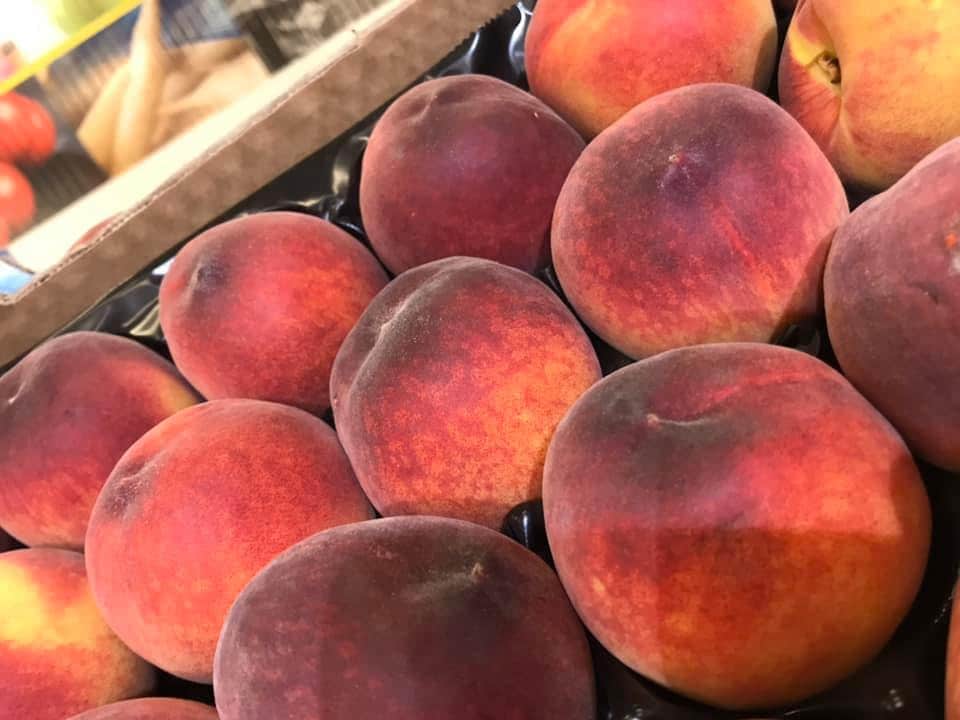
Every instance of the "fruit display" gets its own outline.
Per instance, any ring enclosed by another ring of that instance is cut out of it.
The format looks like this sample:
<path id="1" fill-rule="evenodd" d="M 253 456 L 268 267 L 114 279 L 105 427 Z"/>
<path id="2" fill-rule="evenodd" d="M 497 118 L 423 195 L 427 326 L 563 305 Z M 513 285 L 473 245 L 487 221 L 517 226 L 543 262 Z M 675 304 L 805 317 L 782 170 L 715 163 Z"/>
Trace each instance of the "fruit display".
<path id="1" fill-rule="evenodd" d="M 960 132 L 950 130 L 949 48 L 929 28 L 951 29 L 952 5 L 914 0 L 701 3 L 523 1 L 369 118 L 211 223 L 0 374 L 0 530 L 0 616 L 0 697 L 0 715 L 56 720 L 637 720 L 960 720 L 960 622 L 949 628 L 960 554 Z M 839 122 L 823 119 L 832 106 L 796 78 L 843 67 Z M 912 47 L 943 85 L 932 97 L 925 77 L 905 82 Z M 876 29 L 879 15 L 904 21 Z"/>

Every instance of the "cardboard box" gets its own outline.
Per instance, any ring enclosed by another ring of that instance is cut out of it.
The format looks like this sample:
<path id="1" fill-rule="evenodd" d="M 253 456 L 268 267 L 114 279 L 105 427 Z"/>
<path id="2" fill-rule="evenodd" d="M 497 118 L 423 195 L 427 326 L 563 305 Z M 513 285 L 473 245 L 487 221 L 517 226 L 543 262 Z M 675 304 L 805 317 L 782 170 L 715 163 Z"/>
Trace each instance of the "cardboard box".
<path id="1" fill-rule="evenodd" d="M 131 208 L 111 221 L 95 242 L 65 259 L 13 295 L 0 295 L 0 366 L 8 364 L 95 305 L 122 284 L 258 189 L 344 132 L 408 86 L 478 28 L 514 4 L 508 0 L 382 0 L 371 9 L 371 0 L 330 2 L 331 12 L 346 23 L 314 50 L 277 73 L 253 93 L 173 141 L 127 173 L 108 182 L 49 222 L 46 233 L 75 240 L 89 228 L 75 220 L 95 204 L 106 217 L 124 207 Z"/>

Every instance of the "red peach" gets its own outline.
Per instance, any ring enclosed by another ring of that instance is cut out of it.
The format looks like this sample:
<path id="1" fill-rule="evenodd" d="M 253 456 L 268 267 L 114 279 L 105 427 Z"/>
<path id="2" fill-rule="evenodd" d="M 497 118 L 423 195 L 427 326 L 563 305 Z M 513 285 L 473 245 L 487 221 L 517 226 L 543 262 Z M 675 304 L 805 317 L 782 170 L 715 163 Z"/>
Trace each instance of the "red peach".
<path id="1" fill-rule="evenodd" d="M 550 447 L 544 477 L 546 531 L 561 580 L 586 626 L 607 649 L 636 671 L 680 693 L 718 707 L 736 709 L 786 706 L 826 689 L 871 660 L 886 644 L 910 607 L 923 578 L 931 536 L 931 512 L 924 485 L 908 451 L 898 434 L 840 374 L 806 354 L 773 346 L 746 343 L 697 346 L 664 353 L 615 372 L 582 396 L 559 426 Z"/>
<path id="2" fill-rule="evenodd" d="M 101 617 L 91 596 L 84 570 L 84 556 L 71 551 L 52 549 L 25 549 L 0 554 L 0 717 L 12 720 L 59 720 L 102 705 L 149 691 L 154 681 L 154 671 L 120 642 Z"/>
<path id="3" fill-rule="evenodd" d="M 229 607 L 246 583 L 279 552 L 319 530 L 373 516 L 333 431 L 325 423 L 303 411 L 263 401 L 223 400 L 209 402 L 178 413 L 147 433 L 123 455 L 103 489 L 92 514 L 87 540 L 86 561 L 94 596 L 108 623 L 131 648 L 164 670 L 192 681 L 210 682 L 217 639 Z"/>
<path id="4" fill-rule="evenodd" d="M 828 260 L 824 283 L 829 334 L 842 369 L 851 382 L 899 429 L 916 453 L 935 464 L 954 471 L 960 470 L 960 253 L 960 138 L 935 151 L 889 190 L 860 206 L 838 232 Z"/>
<path id="5" fill-rule="evenodd" d="M 554 206 L 565 177 L 585 145 L 579 135 L 547 106 L 526 92 L 493 77 L 463 74 L 419 84 L 395 101 L 376 125 L 365 153 L 360 186 L 360 202 L 365 229 L 378 256 L 395 273 L 441 258 L 460 255 L 482 257 L 533 272 L 546 266 L 549 260 L 549 232 Z"/>
<path id="6" fill-rule="evenodd" d="M 90 513 L 99 492 L 118 459 L 137 438 L 165 418 L 199 400 L 169 362 L 131 340 L 103 333 L 75 332 L 45 342 L 0 378 L 0 526 L 25 544 L 82 548 Z"/>
<path id="7" fill-rule="evenodd" d="M 314 720 L 507 719 L 593 720 L 596 712 L 593 673 L 587 639 L 555 575 L 539 558 L 499 533 L 466 522 L 427 517 L 401 517 L 354 524 L 318 534 L 286 551 L 252 580 L 232 608 L 218 646 L 214 685 L 222 720 L 263 720 L 269 718 L 298 718 Z"/>
<path id="8" fill-rule="evenodd" d="M 399 275 L 372 303 L 343 344 L 332 371 L 331 392 L 337 429 L 359 479 L 374 505 L 384 515 L 422 514 L 455 517 L 498 528 L 509 508 L 540 495 L 543 460 L 554 427 L 575 399 L 600 377 L 599 363 L 585 333 L 562 302 L 542 282 L 514 268 L 475 258 L 451 258 L 424 265 Z"/>
<path id="9" fill-rule="evenodd" d="M 565 183 L 555 211 L 552 250 L 558 279 L 577 313 L 603 339 L 630 357 L 641 358 L 680 346 L 730 341 L 770 341 L 792 324 L 816 315 L 821 309 L 821 277 L 832 234 L 849 213 L 841 181 L 814 142 L 788 114 L 757 92 L 732 85 L 706 84 L 677 89 L 646 101 L 598 137 L 583 153 Z"/>
<path id="10" fill-rule="evenodd" d="M 388 281 L 373 255 L 349 234 L 329 222 L 302 213 L 271 212 L 242 217 L 210 228 L 189 242 L 176 257 L 160 288 L 160 321 L 176 366 L 208 399 L 247 398 L 279 402 L 319 414 L 329 408 L 328 384 L 331 365 L 341 342 L 372 298 Z"/>
<path id="11" fill-rule="evenodd" d="M 766 91 L 776 62 L 777 41 L 776 20 L 770 0 L 686 0 L 677 3 L 660 0 L 607 0 L 601 3 L 584 0 L 538 0 L 526 41 L 526 66 L 532 91 L 587 137 L 598 134 L 641 102 L 671 89 L 695 83 L 716 82 L 733 83 Z"/>

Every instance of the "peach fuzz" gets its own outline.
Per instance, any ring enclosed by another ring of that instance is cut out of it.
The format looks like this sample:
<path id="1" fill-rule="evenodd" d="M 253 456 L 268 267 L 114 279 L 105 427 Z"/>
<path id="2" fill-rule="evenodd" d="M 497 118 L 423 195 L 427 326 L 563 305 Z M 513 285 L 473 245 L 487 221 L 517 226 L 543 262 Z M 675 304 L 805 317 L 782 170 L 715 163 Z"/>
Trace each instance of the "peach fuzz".
<path id="1" fill-rule="evenodd" d="M 163 419 L 200 400 L 168 361 L 131 340 L 102 333 L 74 332 L 41 344 L 0 378 L 0 527 L 26 545 L 82 549 L 90 512 L 105 481 L 122 453 L 138 438 Z"/>
<path id="2" fill-rule="evenodd" d="M 660 0 L 610 0 L 600 3 L 589 0 L 539 0 L 525 43 L 526 67 L 532 91 L 587 137 L 595 136 L 641 102 L 666 91 L 686 85 L 709 82 L 734 83 L 764 91 L 768 88 L 776 61 L 777 42 L 776 21 L 771 0 L 686 0 L 682 2 L 664 2 Z"/>
<path id="3" fill-rule="evenodd" d="M 828 260 L 824 283 L 829 334 L 844 374 L 898 429 L 919 456 L 949 470 L 960 472 L 960 257 L 960 137 L 932 153 L 889 190 L 862 204 L 838 231 Z"/>
<path id="4" fill-rule="evenodd" d="M 680 346 L 728 341 L 771 341 L 790 325 L 821 312 L 821 277 L 832 234 L 848 214 L 847 200 L 838 177 L 814 142 L 788 114 L 758 92 L 728 84 L 703 84 L 671 91 L 645 102 L 595 139 L 574 166 L 557 203 L 551 247 L 557 276 L 570 302 L 587 325 L 619 351 L 637 359 Z"/>
<path id="5" fill-rule="evenodd" d="M 387 276 L 372 254 L 356 239 L 329 222 L 305 214 L 290 212 L 267 212 L 238 218 L 210 228 L 193 239 L 178 254 L 160 288 L 160 321 L 176 366 L 204 396 L 210 399 L 245 398 L 278 402 L 321 414 L 329 408 L 329 372 L 339 345 L 372 298 L 387 283 Z"/>
<path id="6" fill-rule="evenodd" d="M 301 410 L 261 401 L 220 399 L 183 411 L 152 429 L 123 455 L 106 484 L 94 509 L 87 538 L 86 563 L 94 596 L 108 623 L 131 648 L 167 672 L 198 682 L 210 682 L 217 638 L 230 605 L 248 581 L 278 553 L 307 536 L 335 525 L 368 519 L 374 515 L 330 426 Z"/>
<path id="7" fill-rule="evenodd" d="M 581 137 L 552 110 L 528 93 L 493 77 L 461 74 L 420 83 L 396 100 L 377 123 L 364 156 L 360 187 L 360 202 L 364 226 L 374 249 L 386 266 L 395 273 L 441 258 L 461 255 L 487 258 L 533 273 L 549 263 L 549 230 L 555 202 L 567 174 L 585 145 Z"/>
<path id="8" fill-rule="evenodd" d="M 955 109 L 960 100 L 960 45 L 955 41 L 960 34 L 960 3 L 937 0 L 801 0 L 791 23 L 780 62 L 779 84 L 781 104 L 794 115 L 824 150 L 845 181 L 864 188 L 883 189 L 890 186 L 922 158 L 949 139 L 960 136 L 960 115 Z"/>
<path id="9" fill-rule="evenodd" d="M 541 282 L 518 270 L 490 261 L 472 258 L 451 258 L 424 265 L 401 274 L 375 299 L 343 344 L 333 369 L 330 388 L 339 436 L 367 495 L 383 516 L 417 514 L 449 516 L 498 528 L 511 506 L 540 496 L 542 468 L 548 442 L 557 423 L 577 397 L 601 377 L 598 360 L 583 329 L 562 302 Z"/>
<path id="10" fill-rule="evenodd" d="M 313 720 L 487 720 L 491 718 L 570 720 L 592 720 L 597 715 L 593 672 L 587 638 L 554 573 L 534 554 L 500 534 L 470 523 L 433 517 L 402 517 L 355 524 L 320 533 L 286 551 L 252 580 L 232 608 L 218 647 L 214 686 L 222 720 L 260 720 L 270 718 L 309 718 Z"/>
<path id="11" fill-rule="evenodd" d="M 116 703 L 83 713 L 69 720 L 218 720 L 218 714 L 214 708 L 200 703 L 170 698 L 142 698 Z"/>
<path id="12" fill-rule="evenodd" d="M 830 687 L 872 659 L 883 648 L 910 607 L 924 575 L 931 535 L 931 508 L 917 468 L 899 435 L 840 374 L 807 354 L 773 346 L 745 343 L 685 347 L 637 363 L 608 376 L 582 397 L 559 426 L 550 447 L 544 477 L 546 531 L 561 580 L 585 624 L 606 648 L 637 672 L 680 693 L 721 708 L 740 710 L 786 706 Z"/>
<path id="13" fill-rule="evenodd" d="M 67 550 L 40 548 L 0 553 L 0 716 L 11 719 L 58 720 L 109 703 L 147 692 L 154 683 L 154 670 L 133 654 L 107 626 L 97 609 L 89 590 L 82 554 Z"/>

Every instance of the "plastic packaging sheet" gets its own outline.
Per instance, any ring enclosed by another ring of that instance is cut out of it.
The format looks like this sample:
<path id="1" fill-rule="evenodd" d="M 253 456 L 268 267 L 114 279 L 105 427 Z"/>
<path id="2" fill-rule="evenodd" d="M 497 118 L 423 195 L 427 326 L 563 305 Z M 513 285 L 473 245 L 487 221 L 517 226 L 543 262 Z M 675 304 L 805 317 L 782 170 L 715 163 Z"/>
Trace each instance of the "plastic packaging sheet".
<path id="1" fill-rule="evenodd" d="M 608 720 L 738 720 L 757 718 L 791 720 L 941 720 L 943 716 L 943 686 L 950 597 L 957 570 L 960 541 L 960 479 L 929 467 L 922 467 L 934 511 L 934 544 L 922 591 L 908 617 L 884 652 L 866 668 L 831 691 L 791 708 L 772 709 L 764 713 L 726 713 L 691 703 L 672 694 L 630 671 L 593 642 L 600 706 L 597 718 Z M 232 211 L 228 216 L 270 209 L 296 210 L 329 219 L 365 242 L 357 197 L 362 153 L 376 117 L 369 118 L 267 186 Z M 469 39 L 426 77 L 471 72 L 490 74 L 524 87 L 523 44 L 533 2 L 525 1 Z M 98 330 L 127 335 L 166 355 L 166 348 L 157 317 L 157 291 L 167 264 L 163 261 L 124 286 L 68 329 Z M 550 561 L 539 503 L 527 503 L 511 512 L 504 522 L 504 531 Z M 835 365 L 824 326 L 792 327 L 779 342 L 809 352 Z M 210 700 L 210 689 L 166 677 L 162 689 L 164 693 Z M 593 338 L 606 374 L 628 363 L 628 359 Z M 559 286 L 548 269 L 541 278 L 560 293 Z"/>

